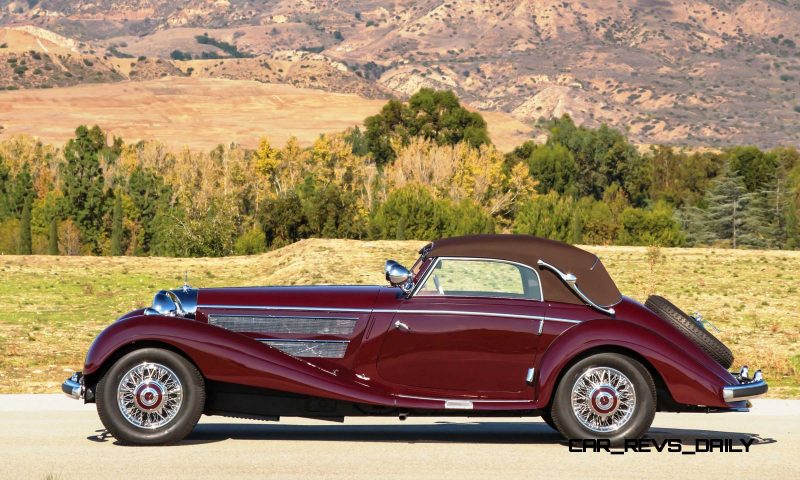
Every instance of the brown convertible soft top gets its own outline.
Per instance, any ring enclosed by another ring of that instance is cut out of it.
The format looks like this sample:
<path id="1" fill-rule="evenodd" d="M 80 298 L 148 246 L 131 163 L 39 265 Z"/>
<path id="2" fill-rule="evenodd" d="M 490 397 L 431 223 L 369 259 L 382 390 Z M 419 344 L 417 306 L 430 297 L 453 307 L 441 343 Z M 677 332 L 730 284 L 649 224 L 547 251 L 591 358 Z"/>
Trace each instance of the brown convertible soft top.
<path id="1" fill-rule="evenodd" d="M 579 304 L 583 303 L 560 279 L 554 272 L 536 265 L 540 259 L 554 266 L 563 272 L 574 274 L 577 278 L 577 284 L 583 293 L 596 303 L 603 306 L 611 306 L 621 301 L 621 293 L 596 255 L 573 246 L 560 242 L 528 235 L 495 235 L 485 234 L 439 239 L 426 246 L 419 252 L 429 257 L 466 257 L 489 258 L 513 261 L 527 265 L 539 272 L 545 300 Z"/>

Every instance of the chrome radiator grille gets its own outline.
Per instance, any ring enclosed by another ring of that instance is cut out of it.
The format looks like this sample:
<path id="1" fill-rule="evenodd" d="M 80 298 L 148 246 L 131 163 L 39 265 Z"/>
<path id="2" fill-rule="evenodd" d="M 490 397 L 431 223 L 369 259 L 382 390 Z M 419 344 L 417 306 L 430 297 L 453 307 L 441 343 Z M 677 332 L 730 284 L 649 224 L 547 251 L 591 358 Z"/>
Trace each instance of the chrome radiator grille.
<path id="1" fill-rule="evenodd" d="M 350 335 L 354 330 L 357 320 L 353 318 L 333 318 L 289 316 L 256 316 L 234 315 L 209 315 L 209 324 L 219 326 L 235 332 L 251 332 L 277 334 L 305 334 L 320 335 L 324 334 L 339 335 Z"/>
<path id="2" fill-rule="evenodd" d="M 290 340 L 268 339 L 259 339 L 259 341 L 265 344 L 278 349 L 289 355 L 297 357 L 332 358 L 343 358 L 347 349 L 349 342 L 336 340 Z"/>

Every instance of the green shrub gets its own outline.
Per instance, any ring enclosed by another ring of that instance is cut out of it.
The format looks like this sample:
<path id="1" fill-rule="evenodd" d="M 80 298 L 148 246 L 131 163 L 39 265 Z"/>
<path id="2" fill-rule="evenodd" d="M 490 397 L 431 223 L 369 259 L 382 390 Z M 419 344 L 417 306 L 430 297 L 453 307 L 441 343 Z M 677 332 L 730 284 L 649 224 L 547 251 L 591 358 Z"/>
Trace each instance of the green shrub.
<path id="1" fill-rule="evenodd" d="M 251 255 L 261 253 L 266 250 L 266 237 L 264 231 L 260 226 L 257 226 L 252 229 L 245 232 L 235 242 L 234 250 L 237 255 Z"/>

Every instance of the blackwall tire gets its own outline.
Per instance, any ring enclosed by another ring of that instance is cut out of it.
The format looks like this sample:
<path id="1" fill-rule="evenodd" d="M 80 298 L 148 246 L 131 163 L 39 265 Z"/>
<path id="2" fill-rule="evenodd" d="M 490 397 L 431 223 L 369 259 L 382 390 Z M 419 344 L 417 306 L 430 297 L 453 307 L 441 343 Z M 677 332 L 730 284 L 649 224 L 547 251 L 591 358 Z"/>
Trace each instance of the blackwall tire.
<path id="1" fill-rule="evenodd" d="M 97 410 L 101 421 L 105 427 L 120 443 L 130 445 L 161 445 L 175 443 L 185 438 L 193 429 L 203 412 L 205 401 L 205 390 L 203 376 L 190 362 L 180 355 L 171 351 L 157 348 L 144 348 L 127 354 L 115 362 L 106 372 L 97 384 L 96 393 Z"/>
<path id="2" fill-rule="evenodd" d="M 608 439 L 612 445 L 620 445 L 627 439 L 640 438 L 651 426 L 656 410 L 656 393 L 653 380 L 647 369 L 639 362 L 627 356 L 614 353 L 600 353 L 581 360 L 568 369 L 560 381 L 553 398 L 551 413 L 554 426 L 568 439 Z"/>
<path id="3" fill-rule="evenodd" d="M 653 294 L 647 299 L 645 306 L 662 318 L 675 326 L 680 330 L 693 342 L 724 368 L 729 369 L 733 365 L 734 357 L 730 349 L 706 329 L 699 321 L 685 313 L 673 304 L 664 298 Z"/>
<path id="4" fill-rule="evenodd" d="M 551 414 L 548 412 L 546 412 L 541 415 L 542 420 L 551 428 L 554 430 L 558 430 L 558 429 L 553 421 Z"/>

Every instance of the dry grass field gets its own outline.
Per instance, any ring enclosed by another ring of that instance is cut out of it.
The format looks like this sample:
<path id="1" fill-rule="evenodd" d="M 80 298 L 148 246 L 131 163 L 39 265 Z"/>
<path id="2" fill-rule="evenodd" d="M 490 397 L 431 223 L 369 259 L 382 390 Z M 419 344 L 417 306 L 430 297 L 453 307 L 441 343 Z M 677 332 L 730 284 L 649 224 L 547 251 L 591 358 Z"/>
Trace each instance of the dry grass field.
<path id="1" fill-rule="evenodd" d="M 16 256 L 0 256 L 0 392 L 58 392 L 60 383 L 73 369 L 80 369 L 84 354 L 97 333 L 120 314 L 148 304 L 156 290 L 180 286 L 186 269 L 194 287 L 297 284 L 383 284 L 382 265 L 386 257 L 410 264 L 423 242 L 332 240 L 311 239 L 259 256 L 206 259 Z M 721 337 L 734 351 L 737 363 L 763 368 L 772 386 L 770 396 L 800 396 L 800 327 L 798 291 L 800 284 L 800 252 L 740 251 L 709 249 L 650 249 L 639 247 L 587 247 L 600 256 L 624 293 L 642 302 L 651 292 L 663 294 L 691 313 L 698 310 L 721 330 Z"/>
<path id="2" fill-rule="evenodd" d="M 322 133 L 337 132 L 362 123 L 365 118 L 378 112 L 386 101 L 366 99 L 355 95 L 334 93 L 282 84 L 265 84 L 253 81 L 201 78 L 166 77 L 154 80 L 0 92 L 0 139 L 17 134 L 28 134 L 59 146 L 73 136 L 76 127 L 82 124 L 99 125 L 113 135 L 132 143 L 142 138 L 159 140 L 174 148 L 210 149 L 221 143 L 234 142 L 251 148 L 256 146 L 260 137 L 265 135 L 278 144 L 282 144 L 291 136 L 296 136 L 302 145 L 309 145 Z M 489 111 L 486 115 L 491 137 L 500 150 L 507 151 L 530 138 L 531 129 L 509 115 Z"/>

